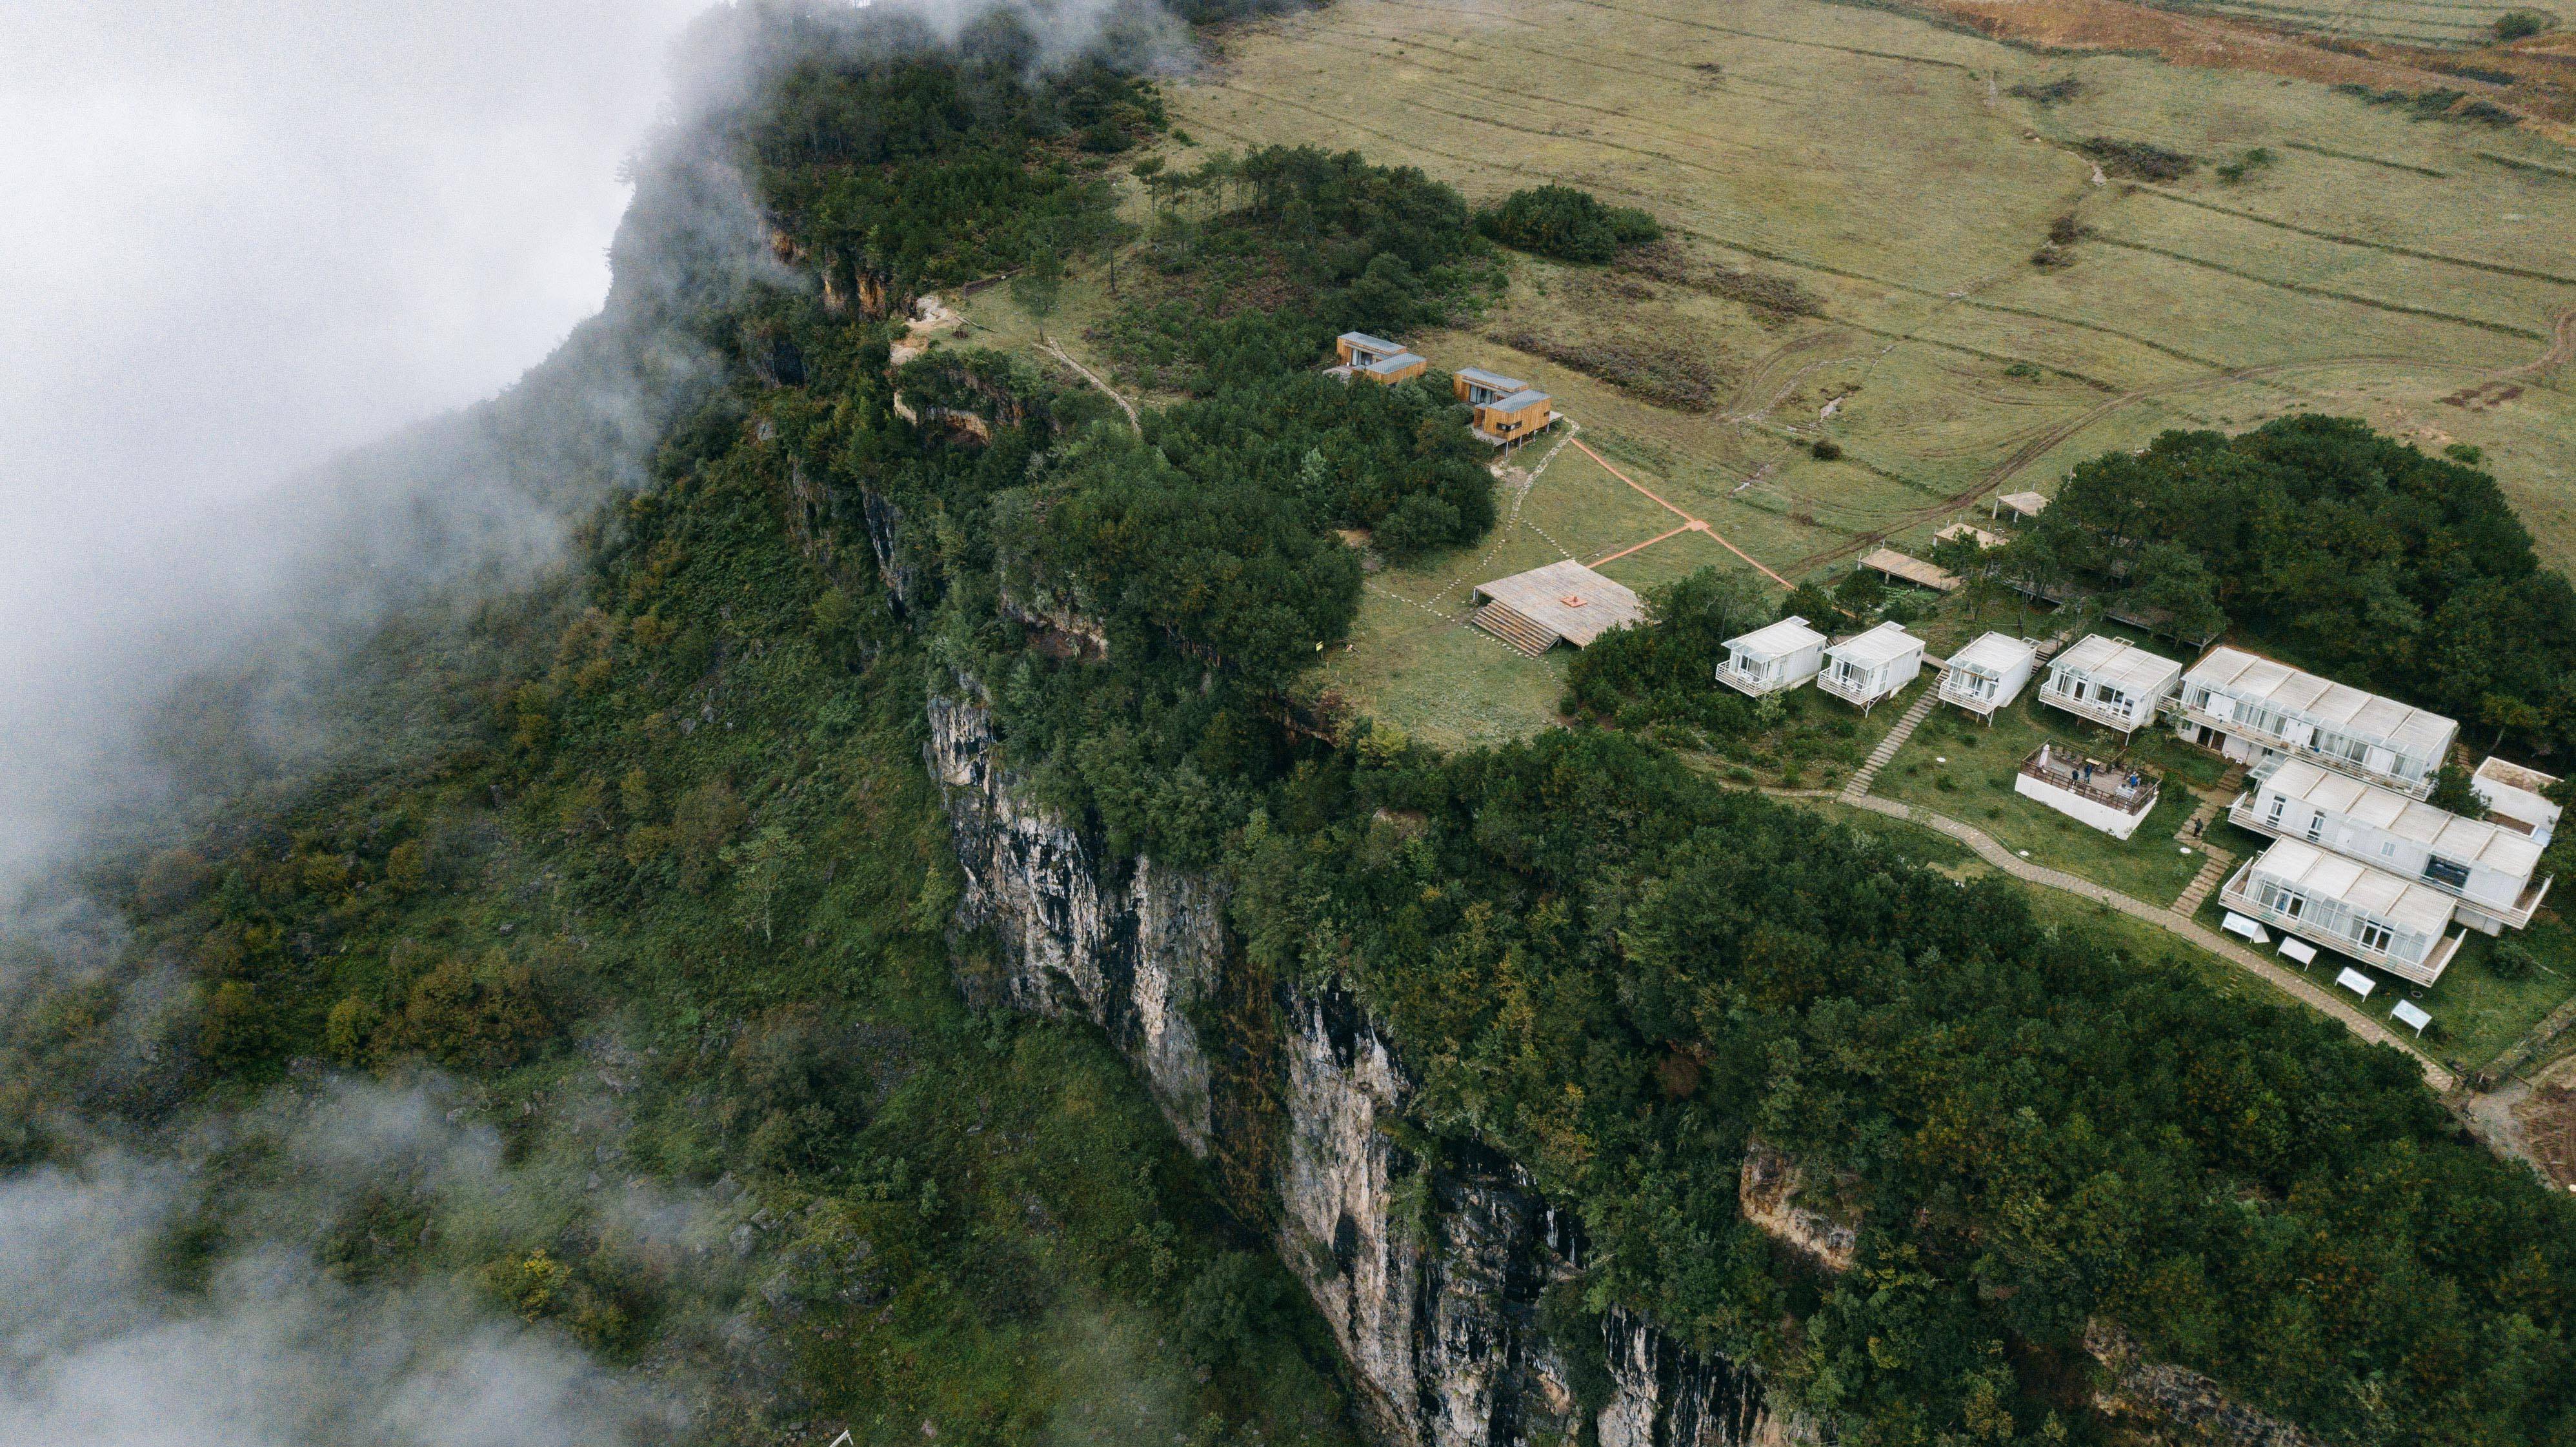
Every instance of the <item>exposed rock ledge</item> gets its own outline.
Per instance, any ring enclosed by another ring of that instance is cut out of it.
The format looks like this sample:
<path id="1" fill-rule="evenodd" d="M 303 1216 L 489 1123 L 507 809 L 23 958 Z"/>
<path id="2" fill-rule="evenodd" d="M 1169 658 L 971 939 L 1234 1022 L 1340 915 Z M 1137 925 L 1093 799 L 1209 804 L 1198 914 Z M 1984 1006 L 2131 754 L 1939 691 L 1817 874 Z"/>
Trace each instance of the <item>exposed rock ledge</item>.
<path id="1" fill-rule="evenodd" d="M 1263 1159 L 1268 1203 L 1235 1203 L 1276 1221 L 1276 1246 L 1336 1334 L 1373 1434 L 1396 1447 L 1526 1447 L 1575 1440 L 1582 1413 L 1562 1351 L 1537 1326 L 1537 1300 L 1549 1284 L 1578 1274 L 1584 1249 L 1578 1224 L 1546 1203 L 1515 1164 L 1489 1155 L 1429 1162 L 1404 1145 L 1400 1123 L 1414 1088 L 1393 1051 L 1348 995 L 1280 989 L 1275 1094 L 1281 1140 Z M 1126 1052 L 1185 1145 L 1205 1158 L 1218 1122 L 1244 1118 L 1218 1101 L 1209 1050 L 1245 1044 L 1201 1038 L 1230 959 L 1221 886 L 1147 859 L 1106 859 L 1095 838 L 1034 806 L 1000 762 L 992 719 L 971 684 L 929 701 L 926 764 L 941 784 L 965 881 L 959 925 L 991 932 L 1003 955 L 996 973 L 967 981 L 968 988 L 1018 1007 L 1094 1021 Z M 1781 1447 L 1818 1440 L 1804 1424 L 1772 1410 L 1759 1376 L 1722 1358 L 1689 1352 L 1651 1323 L 1615 1310 L 1602 1323 L 1611 1390 L 1592 1420 L 1602 1447 Z"/>

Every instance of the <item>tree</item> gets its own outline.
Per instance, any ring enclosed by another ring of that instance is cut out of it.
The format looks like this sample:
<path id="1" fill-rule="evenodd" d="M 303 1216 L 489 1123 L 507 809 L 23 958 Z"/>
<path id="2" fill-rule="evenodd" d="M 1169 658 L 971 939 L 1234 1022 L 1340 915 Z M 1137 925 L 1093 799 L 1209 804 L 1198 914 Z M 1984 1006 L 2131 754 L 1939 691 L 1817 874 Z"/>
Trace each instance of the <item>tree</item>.
<path id="1" fill-rule="evenodd" d="M 804 842 L 778 823 L 762 826 L 746 843 L 724 846 L 719 855 L 733 870 L 735 924 L 749 932 L 756 929 L 765 943 L 771 943 L 777 902 L 795 865 L 804 856 Z"/>
<path id="2" fill-rule="evenodd" d="M 2426 800 L 2434 807 L 2471 818 L 2482 818 L 2487 810 L 2472 786 L 2470 771 L 2453 760 L 2445 759 L 2436 772 L 2433 788 Z"/>

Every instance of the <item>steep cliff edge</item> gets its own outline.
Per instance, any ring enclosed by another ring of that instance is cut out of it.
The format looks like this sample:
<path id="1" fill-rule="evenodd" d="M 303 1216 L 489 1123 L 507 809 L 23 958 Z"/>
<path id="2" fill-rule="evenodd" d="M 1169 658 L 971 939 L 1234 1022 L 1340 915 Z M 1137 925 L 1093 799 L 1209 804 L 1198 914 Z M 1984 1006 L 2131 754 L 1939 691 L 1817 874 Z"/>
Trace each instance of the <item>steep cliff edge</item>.
<path id="1" fill-rule="evenodd" d="M 1269 1062 L 1264 1100 L 1280 1138 L 1253 1186 L 1265 1199 L 1235 1202 L 1247 1219 L 1271 1221 L 1277 1248 L 1334 1331 L 1375 1434 L 1402 1447 L 1502 1447 L 1577 1440 L 1587 1415 L 1602 1447 L 1719 1447 L 1812 1440 L 1770 1410 L 1759 1378 L 1735 1364 L 1689 1352 L 1651 1323 L 1614 1309 L 1602 1319 L 1600 1347 L 1609 1387 L 1598 1407 L 1580 1400 L 1566 1350 L 1538 1326 L 1540 1293 L 1580 1270 L 1580 1227 L 1545 1201 L 1515 1165 L 1486 1153 L 1443 1150 L 1437 1160 L 1406 1144 L 1405 1109 L 1414 1088 L 1393 1049 L 1349 996 L 1282 985 L 1275 992 L 1276 1048 L 1250 1053 L 1212 1035 L 1230 958 L 1221 883 L 1147 859 L 1107 859 L 1094 839 L 1035 805 L 1001 761 L 992 715 L 970 681 L 929 700 L 926 764 L 942 789 L 965 882 L 957 924 L 991 934 L 1002 958 L 964 982 L 982 1000 L 1097 1023 L 1133 1062 L 1182 1141 L 1203 1159 L 1216 1147 L 1214 1122 L 1243 1115 L 1216 1060 L 1231 1050 Z"/>

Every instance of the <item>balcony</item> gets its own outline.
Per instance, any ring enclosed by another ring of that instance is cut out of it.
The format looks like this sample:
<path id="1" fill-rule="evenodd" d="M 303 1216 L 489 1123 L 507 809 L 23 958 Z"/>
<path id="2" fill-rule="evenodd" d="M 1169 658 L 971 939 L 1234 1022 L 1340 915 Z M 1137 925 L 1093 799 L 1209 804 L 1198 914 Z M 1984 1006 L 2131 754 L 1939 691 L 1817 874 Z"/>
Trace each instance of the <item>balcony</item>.
<path id="1" fill-rule="evenodd" d="M 1727 662 L 1718 665 L 1716 671 L 1718 680 L 1749 696 L 1759 698 L 1796 682 L 1776 673 L 1769 673 L 1756 669 L 1739 668 L 1731 657 Z"/>
<path id="2" fill-rule="evenodd" d="M 2465 931 L 2436 939 L 2422 961 L 2409 961 L 2381 949 L 2372 949 L 2347 936 L 2333 931 L 2304 916 L 2295 916 L 2259 902 L 2250 887 L 2253 867 L 2250 861 L 2235 873 L 2219 893 L 2224 907 L 2418 984 L 2429 986 L 2437 982 L 2465 938 Z"/>
<path id="3" fill-rule="evenodd" d="M 2430 775 L 2415 779 L 2375 770 L 2341 752 L 2321 750 L 2306 743 L 2294 743 L 2289 737 L 2199 708 L 2177 702 L 2168 706 L 2168 712 L 2196 725 L 2227 736 L 2244 740 L 2286 756 L 2302 759 L 2341 774 L 2385 787 L 2420 799 L 2429 793 L 2432 782 Z"/>
<path id="4" fill-rule="evenodd" d="M 2047 786 L 2126 815 L 2142 816 L 2152 811 L 2160 794 L 2155 777 L 2141 773 L 2134 789 L 2125 784 L 2131 770 L 2119 764 L 2087 758 L 2074 752 L 2046 745 L 2023 760 L 2019 770 L 2022 775 Z"/>
<path id="5" fill-rule="evenodd" d="M 2498 922 L 2500 927 L 2526 928 L 2554 881 L 2548 877 L 2526 885 L 2512 906 L 2501 906 L 2481 900 L 2426 874 L 2413 881 L 2460 900 L 2464 910 Z M 2243 829 L 2269 837 L 2310 843 L 2384 872 L 2396 861 L 2377 860 L 2340 849 L 2322 837 L 2311 841 L 2304 831 L 2292 832 L 2272 823 L 2254 804 L 2260 789 L 2248 789 L 2233 801 L 2226 812 L 2230 821 Z"/>
<path id="6" fill-rule="evenodd" d="M 2044 685 L 2038 692 L 2039 701 L 2125 734 L 2133 732 L 2149 720 L 2131 717 L 2126 705 L 2114 706 L 2103 703 L 2097 696 L 2090 696 L 2079 700 L 2060 690 Z"/>
<path id="7" fill-rule="evenodd" d="M 1816 675 L 1815 682 L 1819 690 L 1865 710 L 1888 696 L 1891 691 L 1883 687 L 1877 675 L 1867 672 L 1857 673 L 1847 678 L 1838 676 L 1836 670 L 1828 667 Z"/>
<path id="8" fill-rule="evenodd" d="M 2002 705 L 2000 682 L 1981 675 L 1969 674 L 1953 666 L 1942 673 L 1938 690 L 1940 700 L 1965 709 L 1980 716 L 1989 717 Z"/>

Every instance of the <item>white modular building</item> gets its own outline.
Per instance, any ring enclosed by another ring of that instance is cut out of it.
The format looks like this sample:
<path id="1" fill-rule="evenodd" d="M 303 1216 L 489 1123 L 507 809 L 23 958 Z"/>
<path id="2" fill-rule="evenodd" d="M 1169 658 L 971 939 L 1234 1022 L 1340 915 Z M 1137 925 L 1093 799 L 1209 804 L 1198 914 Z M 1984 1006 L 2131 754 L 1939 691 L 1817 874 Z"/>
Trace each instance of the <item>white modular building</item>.
<path id="1" fill-rule="evenodd" d="M 1938 697 L 1988 721 L 1998 709 L 2011 703 L 2028 681 L 2036 665 L 2037 645 L 2033 640 L 2016 638 L 1999 632 L 1988 632 L 1951 656 L 1941 677 Z"/>
<path id="2" fill-rule="evenodd" d="M 2559 782 L 2558 778 L 2491 756 L 2472 774 L 2471 787 L 2486 807 L 2490 820 L 2516 830 L 2544 846 L 2551 842 L 2562 808 L 2548 799 L 2545 791 Z"/>
<path id="3" fill-rule="evenodd" d="M 2444 935 L 2457 903 L 2452 896 L 2297 839 L 2283 839 L 2237 871 L 2221 891 L 2225 907 L 2419 984 L 2433 985 L 2455 955 L 2464 934 Z"/>
<path id="4" fill-rule="evenodd" d="M 1925 650 L 1925 643 L 1891 620 L 1824 649 L 1816 683 L 1820 690 L 1866 710 L 1909 685 L 1920 673 Z"/>
<path id="5" fill-rule="evenodd" d="M 2048 660 L 2048 675 L 2037 696 L 2044 703 L 2127 735 L 2153 721 L 2158 707 L 2174 690 L 2183 673 L 2183 665 L 2116 638 L 2095 634 Z"/>
<path id="6" fill-rule="evenodd" d="M 2430 793 L 2437 772 L 2459 728 L 2454 720 L 2230 647 L 2218 647 L 2191 667 L 2182 680 L 2177 732 L 2182 739 L 2215 749 L 2260 771 L 2282 758 L 2297 758 L 2420 798 Z"/>
<path id="7" fill-rule="evenodd" d="M 1756 698 L 1798 685 L 1818 675 L 1827 636 L 1811 628 L 1805 618 L 1794 615 L 1725 642 L 1729 657 L 1716 668 L 1717 680 Z"/>

